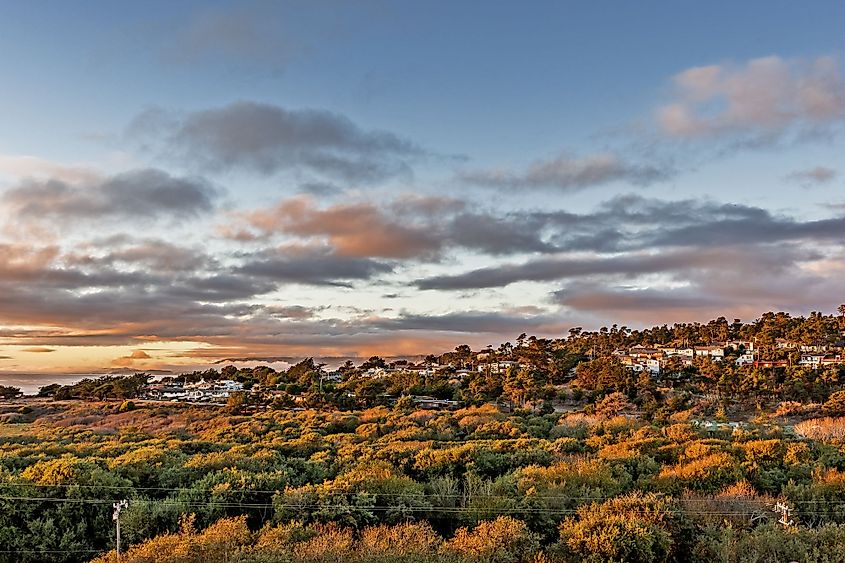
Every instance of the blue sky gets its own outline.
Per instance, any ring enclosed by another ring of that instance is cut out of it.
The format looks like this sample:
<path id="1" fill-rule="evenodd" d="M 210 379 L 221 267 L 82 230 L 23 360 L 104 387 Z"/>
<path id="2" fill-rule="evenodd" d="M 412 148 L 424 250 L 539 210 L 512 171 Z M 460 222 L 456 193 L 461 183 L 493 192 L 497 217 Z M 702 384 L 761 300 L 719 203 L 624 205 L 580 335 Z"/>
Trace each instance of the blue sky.
<path id="1" fill-rule="evenodd" d="M 509 340 L 522 331 L 562 335 L 569 327 L 702 320 L 719 315 L 753 318 L 765 309 L 833 310 L 841 299 L 835 282 L 843 267 L 842 125 L 845 120 L 842 34 L 845 6 L 838 2 L 635 2 L 162 2 L 0 2 L 0 273 L 8 301 L 0 310 L 0 372 L 178 368 L 221 359 L 332 354 L 406 353 Z"/>

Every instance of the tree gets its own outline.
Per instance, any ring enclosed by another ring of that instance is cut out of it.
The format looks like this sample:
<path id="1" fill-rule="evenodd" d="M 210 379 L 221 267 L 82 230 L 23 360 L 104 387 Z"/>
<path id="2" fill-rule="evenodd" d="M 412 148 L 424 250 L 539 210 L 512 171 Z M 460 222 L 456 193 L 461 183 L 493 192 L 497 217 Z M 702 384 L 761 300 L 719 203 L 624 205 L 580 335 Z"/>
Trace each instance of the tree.
<path id="1" fill-rule="evenodd" d="M 522 408 L 527 401 L 537 395 L 539 388 L 538 383 L 531 371 L 525 369 L 512 367 L 508 369 L 507 373 L 503 379 L 503 390 L 508 396 L 512 403 Z"/>
<path id="2" fill-rule="evenodd" d="M 828 400 L 824 403 L 823 408 L 826 414 L 834 416 L 840 416 L 845 415 L 845 389 L 831 394 Z"/>
<path id="3" fill-rule="evenodd" d="M 314 362 L 313 358 L 306 358 L 306 359 L 292 366 L 287 370 L 286 375 L 287 381 L 296 383 L 304 388 L 308 388 L 314 383 L 315 377 L 318 374 L 319 368 Z"/>
<path id="4" fill-rule="evenodd" d="M 16 387 L 10 386 L 6 386 L 0 385 L 0 398 L 8 400 L 17 398 L 23 395 L 21 389 Z"/>
<path id="5" fill-rule="evenodd" d="M 228 398 L 225 408 L 225 412 L 234 415 L 242 414 L 246 406 L 248 406 L 248 397 L 246 393 L 241 391 L 231 392 Z"/>
<path id="6" fill-rule="evenodd" d="M 409 413 L 413 411 L 415 406 L 414 400 L 408 395 L 402 395 L 397 401 L 394 406 L 394 411 L 402 413 Z"/>
<path id="7" fill-rule="evenodd" d="M 630 409 L 632 406 L 628 401 L 627 396 L 619 392 L 615 392 L 608 395 L 596 404 L 596 413 L 611 417 L 615 416 L 626 410 Z"/>
<path id="8" fill-rule="evenodd" d="M 582 362 L 576 367 L 577 384 L 584 389 L 600 391 L 621 391 L 626 392 L 635 387 L 635 380 L 632 371 L 621 364 L 617 358 L 610 356 L 603 356 L 589 362 Z"/>
<path id="9" fill-rule="evenodd" d="M 385 360 L 378 356 L 372 356 L 366 361 L 361 365 L 361 369 L 366 371 L 372 368 L 385 368 L 387 364 Z"/>
<path id="10" fill-rule="evenodd" d="M 39 387 L 37 395 L 39 397 L 50 397 L 55 395 L 58 390 L 62 387 L 60 384 L 54 383 L 45 386 Z"/>

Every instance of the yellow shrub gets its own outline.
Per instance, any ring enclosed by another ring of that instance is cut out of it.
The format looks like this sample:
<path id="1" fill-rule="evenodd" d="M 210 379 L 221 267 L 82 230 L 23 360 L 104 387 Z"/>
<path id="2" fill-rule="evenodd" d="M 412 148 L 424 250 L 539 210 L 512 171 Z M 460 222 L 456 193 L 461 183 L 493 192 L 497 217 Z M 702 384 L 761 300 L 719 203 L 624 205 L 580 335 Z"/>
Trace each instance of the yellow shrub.
<path id="1" fill-rule="evenodd" d="M 496 563 L 527 561 L 533 554 L 538 545 L 537 539 L 529 532 L 524 522 L 507 516 L 500 516 L 494 520 L 481 522 L 471 531 L 467 528 L 459 528 L 454 537 L 443 545 L 442 551 L 446 554 L 460 557 L 466 560 Z"/>
<path id="2" fill-rule="evenodd" d="M 406 523 L 393 526 L 376 526 L 367 528 L 363 531 L 359 548 L 363 557 L 421 557 L 432 553 L 436 551 L 442 540 L 427 522 L 420 523 Z"/>

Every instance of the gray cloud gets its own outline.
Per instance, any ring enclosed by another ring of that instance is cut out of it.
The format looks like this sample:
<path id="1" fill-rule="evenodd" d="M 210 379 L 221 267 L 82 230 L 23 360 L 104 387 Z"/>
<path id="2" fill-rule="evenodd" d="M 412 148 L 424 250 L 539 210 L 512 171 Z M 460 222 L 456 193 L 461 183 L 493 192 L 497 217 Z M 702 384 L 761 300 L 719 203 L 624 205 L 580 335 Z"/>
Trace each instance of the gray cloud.
<path id="1" fill-rule="evenodd" d="M 555 245 L 543 239 L 542 224 L 520 213 L 516 213 L 499 217 L 484 213 L 460 213 L 448 224 L 446 238 L 451 244 L 493 255 L 502 255 L 531 252 L 547 253 L 558 250 Z"/>
<path id="2" fill-rule="evenodd" d="M 195 216 L 213 210 L 218 191 L 200 179 L 177 178 L 156 169 L 143 169 L 120 174 L 89 183 L 74 184 L 59 180 L 29 180 L 3 193 L 0 199 L 0 203 L 13 216 L 17 218 L 64 222 L 92 218 L 139 218 Z"/>
<path id="3" fill-rule="evenodd" d="M 789 218 L 776 218 L 767 213 L 759 217 L 757 221 L 734 219 L 715 220 L 695 225 L 657 230 L 642 238 L 641 244 L 646 245 L 651 244 L 659 246 L 683 246 L 694 247 L 699 246 L 714 247 L 720 245 L 730 245 L 760 243 L 770 243 L 802 240 L 831 242 L 845 238 L 845 217 L 840 217 L 802 222 Z"/>
<path id="4" fill-rule="evenodd" d="M 268 104 L 240 101 L 219 108 L 187 113 L 179 117 L 171 117 L 160 111 L 148 111 L 138 116 L 129 127 L 130 135 L 143 140 L 152 137 L 153 146 L 164 141 L 168 155 L 176 155 L 192 164 L 198 164 L 208 170 L 222 170 L 238 168 L 265 175 L 291 169 L 304 170 L 328 177 L 353 182 L 371 182 L 410 172 L 408 160 L 422 154 L 421 150 L 409 141 L 389 132 L 377 130 L 365 130 L 343 115 L 323 110 L 309 109 L 294 110 Z"/>
<path id="5" fill-rule="evenodd" d="M 659 253 L 631 253 L 613 256 L 593 256 L 584 258 L 564 257 L 543 258 L 518 264 L 507 264 L 477 269 L 462 274 L 438 276 L 416 280 L 415 285 L 420 289 L 459 290 L 500 287 L 523 281 L 542 282 L 603 276 L 630 278 L 651 274 L 703 271 L 728 265 L 743 264 L 755 264 L 759 272 L 779 272 L 796 258 L 788 249 L 762 249 L 747 247 L 730 249 L 702 248 L 694 251 L 676 250 Z M 807 259 L 819 258 L 818 254 L 808 252 L 803 256 Z"/>
<path id="6" fill-rule="evenodd" d="M 143 239 L 137 240 L 125 235 L 117 235 L 93 242 L 86 246 L 77 248 L 65 255 L 64 260 L 66 264 L 85 267 L 104 266 L 113 268 L 123 266 L 138 267 L 157 272 L 194 272 L 203 270 L 213 265 L 214 260 L 201 249 L 181 246 L 159 239 Z"/>
<path id="7" fill-rule="evenodd" d="M 651 249 L 659 247 L 713 247 L 717 245 L 737 245 L 797 241 L 833 242 L 845 238 L 845 217 L 800 221 L 787 216 L 779 216 L 759 207 L 734 204 L 724 204 L 697 199 L 670 201 L 644 198 L 634 195 L 617 196 L 603 203 L 593 213 L 577 214 L 565 212 L 533 213 L 530 219 L 556 231 L 550 239 L 560 250 L 614 252 Z"/>
<path id="8" fill-rule="evenodd" d="M 482 170 L 463 173 L 458 178 L 473 184 L 501 188 L 527 187 L 534 188 L 555 188 L 566 191 L 572 191 L 614 182 L 622 182 L 638 185 L 647 185 L 669 179 L 674 173 L 671 167 L 663 166 L 635 164 L 627 161 L 615 154 L 605 153 L 579 157 L 563 154 L 550 159 L 534 161 L 523 171 L 501 170 Z"/>
<path id="9" fill-rule="evenodd" d="M 376 319 L 370 323 L 376 328 L 393 331 L 426 331 L 472 333 L 514 334 L 526 330 L 533 330 L 547 333 L 563 331 L 561 317 L 553 315 L 527 315 L 514 311 L 495 312 L 487 311 L 460 311 L 441 315 L 427 315 L 403 313 L 397 317 Z"/>
<path id="10" fill-rule="evenodd" d="M 235 271 L 249 276 L 271 280 L 276 282 L 351 287 L 350 280 L 368 280 L 378 275 L 392 272 L 393 266 L 387 263 L 365 258 L 338 255 L 326 248 L 298 247 L 287 247 L 255 254 Z"/>
<path id="11" fill-rule="evenodd" d="M 319 309 L 317 308 L 306 307 L 299 305 L 291 305 L 287 306 L 268 306 L 263 309 L 265 313 L 277 318 L 290 319 L 308 319 L 313 318 Z"/>

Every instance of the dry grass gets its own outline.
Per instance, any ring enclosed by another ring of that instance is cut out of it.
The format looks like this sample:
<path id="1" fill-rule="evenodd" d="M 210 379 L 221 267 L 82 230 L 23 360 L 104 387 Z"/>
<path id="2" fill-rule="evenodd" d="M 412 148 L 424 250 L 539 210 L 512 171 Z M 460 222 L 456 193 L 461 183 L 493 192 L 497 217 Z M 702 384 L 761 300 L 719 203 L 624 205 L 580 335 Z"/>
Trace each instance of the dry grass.
<path id="1" fill-rule="evenodd" d="M 822 418 L 811 419 L 798 423 L 794 426 L 796 435 L 802 438 L 824 441 L 840 442 L 845 441 L 845 417 L 826 417 Z"/>

